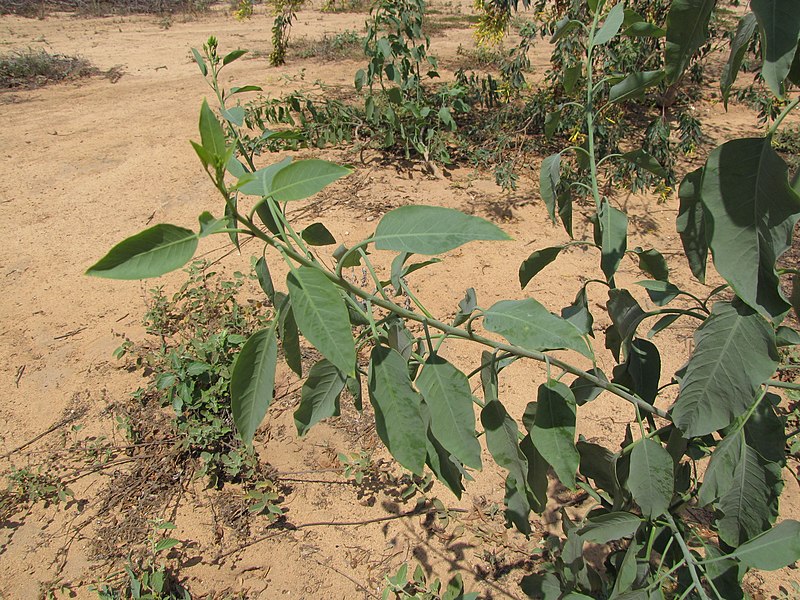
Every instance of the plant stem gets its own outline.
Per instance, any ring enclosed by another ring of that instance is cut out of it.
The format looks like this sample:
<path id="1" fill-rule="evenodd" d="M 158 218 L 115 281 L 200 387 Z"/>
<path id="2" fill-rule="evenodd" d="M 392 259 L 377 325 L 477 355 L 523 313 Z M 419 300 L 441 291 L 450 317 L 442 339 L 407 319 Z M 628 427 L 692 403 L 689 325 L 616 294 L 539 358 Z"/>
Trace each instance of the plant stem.
<path id="1" fill-rule="evenodd" d="M 776 119 L 769 129 L 767 133 L 767 137 L 771 137 L 777 130 L 780 124 L 797 105 L 800 104 L 800 96 L 796 98 L 788 104 Z"/>
<path id="2" fill-rule="evenodd" d="M 667 513 L 665 516 L 673 533 L 673 537 L 677 542 L 683 554 L 688 569 L 695 588 L 700 596 L 701 600 L 710 600 L 706 594 L 699 577 L 696 568 L 697 564 L 686 543 L 677 527 L 671 514 Z"/>
<path id="3" fill-rule="evenodd" d="M 587 99 L 586 106 L 587 144 L 592 192 L 595 202 L 596 210 L 600 211 L 601 198 L 597 181 L 598 167 L 595 155 L 594 124 L 594 108 L 593 104 L 595 87 L 592 80 L 593 75 L 592 70 L 594 36 L 598 26 L 601 10 L 602 2 L 600 2 L 596 8 L 592 24 L 589 33 L 586 61 L 587 79 Z"/>

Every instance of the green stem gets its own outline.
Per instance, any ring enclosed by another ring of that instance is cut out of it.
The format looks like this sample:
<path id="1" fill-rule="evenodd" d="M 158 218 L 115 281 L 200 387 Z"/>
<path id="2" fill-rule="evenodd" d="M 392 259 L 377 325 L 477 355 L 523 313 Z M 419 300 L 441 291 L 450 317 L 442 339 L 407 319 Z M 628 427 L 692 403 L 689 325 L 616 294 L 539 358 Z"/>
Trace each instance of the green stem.
<path id="1" fill-rule="evenodd" d="M 769 129 L 767 133 L 767 137 L 771 137 L 777 130 L 780 124 L 797 105 L 800 104 L 800 96 L 796 98 L 788 104 L 776 119 Z"/>
<path id="2" fill-rule="evenodd" d="M 596 210 L 600 211 L 601 199 L 597 179 L 598 173 L 595 152 L 594 127 L 594 95 L 595 87 L 592 80 L 593 74 L 592 70 L 593 64 L 594 36 L 599 22 L 601 10 L 601 3 L 599 3 L 596 9 L 591 27 L 589 33 L 586 61 L 587 79 L 587 97 L 586 106 L 587 144 L 592 192 L 595 202 Z"/>
<path id="3" fill-rule="evenodd" d="M 706 594 L 699 577 L 696 568 L 697 564 L 677 526 L 671 514 L 667 513 L 665 516 L 673 533 L 673 537 L 678 544 L 682 552 L 688 569 L 695 588 L 701 600 L 710 600 Z"/>
<path id="4" fill-rule="evenodd" d="M 767 386 L 779 388 L 800 391 L 800 384 L 791 382 L 786 382 L 778 380 L 771 379 L 767 381 Z"/>

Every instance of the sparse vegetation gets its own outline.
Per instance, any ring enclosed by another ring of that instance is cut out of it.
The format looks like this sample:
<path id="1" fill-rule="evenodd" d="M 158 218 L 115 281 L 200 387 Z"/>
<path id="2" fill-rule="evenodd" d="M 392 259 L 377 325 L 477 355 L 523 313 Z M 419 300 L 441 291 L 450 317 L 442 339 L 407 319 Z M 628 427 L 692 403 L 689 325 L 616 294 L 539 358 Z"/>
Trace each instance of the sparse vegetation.
<path id="1" fill-rule="evenodd" d="M 38 50 L 28 49 L 0 55 L 0 89 L 9 89 L 29 87 L 36 87 L 52 83 L 83 78 L 99 74 L 98 70 L 92 66 L 88 60 L 79 57 L 60 54 L 52 54 L 43 49 Z"/>

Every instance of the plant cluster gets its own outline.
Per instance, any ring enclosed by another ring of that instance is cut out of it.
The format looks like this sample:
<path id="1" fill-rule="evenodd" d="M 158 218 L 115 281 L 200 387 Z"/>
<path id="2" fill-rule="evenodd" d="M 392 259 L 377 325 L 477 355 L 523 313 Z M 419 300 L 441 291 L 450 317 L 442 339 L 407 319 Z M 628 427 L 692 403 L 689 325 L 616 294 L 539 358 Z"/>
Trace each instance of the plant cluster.
<path id="1" fill-rule="evenodd" d="M 22 51 L 16 51 L 0 56 L 0 89 L 8 89 L 38 86 L 73 79 L 88 77 L 97 74 L 98 70 L 92 66 L 88 60 L 79 57 L 60 54 L 52 54 L 43 49 L 35 50 L 30 48 Z"/>
<path id="2" fill-rule="evenodd" d="M 465 593 L 462 578 L 457 573 L 443 590 L 440 580 L 435 579 L 429 584 L 428 579 L 420 565 L 415 568 L 412 577 L 408 577 L 408 565 L 404 562 L 395 575 L 385 577 L 385 585 L 382 591 L 382 600 L 388 600 L 392 598 L 396 600 L 474 600 L 479 597 L 477 593 Z"/>
<path id="3" fill-rule="evenodd" d="M 120 279 L 156 277 L 190 262 L 201 237 L 216 234 L 260 240 L 266 252 L 255 264 L 260 286 L 276 310 L 272 319 L 243 343 L 230 374 L 231 409 L 238 433 L 249 444 L 272 402 L 279 343 L 288 366 L 305 380 L 294 421 L 301 436 L 320 420 L 339 415 L 342 392 L 347 388 L 360 409 L 364 391 L 374 410 L 377 434 L 398 463 L 418 478 L 428 471 L 460 498 L 470 471 L 482 468 L 481 439 L 506 477 L 503 492 L 507 524 L 530 535 L 532 512 L 544 512 L 551 477 L 570 490 L 583 490 L 591 504 L 585 516 L 575 523 L 562 511 L 563 538 L 551 538 L 542 552 L 547 564 L 522 580 L 523 590 L 532 598 L 743 598 L 742 578 L 749 569 L 780 569 L 800 559 L 800 521 L 776 523 L 789 435 L 776 388 L 800 388 L 777 378 L 780 348 L 797 348 L 800 335 L 784 321 L 792 306 L 782 291 L 782 280 L 799 272 L 775 266 L 791 243 L 794 226 L 800 217 L 800 187 L 773 146 L 774 136 L 800 97 L 789 98 L 799 70 L 800 15 L 790 0 L 756 0 L 745 18 L 758 22 L 764 82 L 787 106 L 763 136 L 729 140 L 712 150 L 702 166 L 682 178 L 677 228 L 690 269 L 705 284 L 709 257 L 722 284 L 696 294 L 673 283 L 666 258 L 655 248 L 628 247 L 629 218 L 614 198 L 614 163 L 630 164 L 662 176 L 664 167 L 641 146 L 620 153 L 604 147 L 599 132 L 607 115 L 663 83 L 678 84 L 707 39 L 713 4 L 674 0 L 667 13 L 663 67 L 598 77 L 619 42 L 634 27 L 638 37 L 662 37 L 658 26 L 640 15 L 627 19 L 624 4 L 587 0 L 582 18 L 560 22 L 556 36 L 573 41 L 580 50 L 574 76 L 586 94 L 568 103 L 583 119 L 573 143 L 542 162 L 539 191 L 552 221 L 561 222 L 572 241 L 535 251 L 519 265 L 521 290 L 569 247 L 581 246 L 597 257 L 596 275 L 577 282 L 575 300 L 556 314 L 533 298 L 501 300 L 483 307 L 474 288 L 467 289 L 453 319 L 436 318 L 415 294 L 408 279 L 450 251 L 476 240 L 500 242 L 509 237 L 492 222 L 431 204 L 402 206 L 383 215 L 372 235 L 348 248 L 339 244 L 322 222 L 297 230 L 287 216 L 287 204 L 310 197 L 351 170 L 322 160 L 289 160 L 256 169 L 236 115 L 217 85 L 215 65 L 195 53 L 202 72 L 211 76 L 223 121 L 203 102 L 194 150 L 225 204 L 222 218 L 201 214 L 199 231 L 162 223 L 122 241 L 87 271 L 90 275 Z M 610 395 L 628 403 L 630 421 L 617 445 L 607 447 L 576 436 L 577 411 L 587 403 L 607 401 Z M 538 362 L 547 373 L 522 415 L 511 416 L 500 397 L 502 371 L 517 360 Z M 664 373 L 657 339 L 677 321 L 694 325 L 694 347 L 686 364 L 674 373 Z M 478 364 L 466 374 L 444 357 L 451 341 L 466 341 L 483 350 Z M 591 238 L 574 239 L 572 190 L 591 200 Z M 619 286 L 616 275 L 624 259 L 633 261 L 645 278 L 630 289 Z M 284 292 L 273 282 L 266 257 L 268 250 L 288 266 Z M 299 355 L 299 334 L 323 356 L 306 372 Z M 595 336 L 601 336 L 617 365 L 607 374 L 598 365 Z M 380 277 L 371 256 L 377 251 L 393 253 L 388 280 Z M 733 45 L 722 92 L 729 93 L 741 62 Z M 605 566 L 602 570 L 584 555 L 586 544 L 601 544 Z M 362 266 L 371 278 L 362 286 L 345 276 L 346 268 Z M 599 301 L 612 324 L 601 332 L 594 324 Z M 363 82 L 395 78 L 377 68 Z M 697 523 L 695 513 L 706 509 L 712 523 Z M 223 67 L 243 54 L 237 50 L 220 60 Z M 480 381 L 481 399 L 472 395 L 472 377 Z M 553 130 L 562 116 L 557 110 L 546 121 Z M 409 306 L 399 305 L 396 294 L 409 298 Z M 411 64 L 408 77 L 422 80 Z M 653 309 L 635 299 L 645 294 Z"/>
<path id="4" fill-rule="evenodd" d="M 116 13 L 135 14 L 169 14 L 181 12 L 202 12 L 207 10 L 211 4 L 211 0 L 0 0 L 0 14 L 18 14 L 23 16 L 44 18 L 49 12 L 73 12 L 85 14 L 103 14 Z"/>

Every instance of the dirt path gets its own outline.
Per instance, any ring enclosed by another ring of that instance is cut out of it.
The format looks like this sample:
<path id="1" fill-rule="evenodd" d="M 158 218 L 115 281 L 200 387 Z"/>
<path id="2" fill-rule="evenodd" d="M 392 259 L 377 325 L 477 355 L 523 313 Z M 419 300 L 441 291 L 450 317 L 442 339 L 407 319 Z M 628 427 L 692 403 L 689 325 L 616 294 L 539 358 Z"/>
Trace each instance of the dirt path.
<path id="1" fill-rule="evenodd" d="M 100 78 L 40 89 L 0 94 L 0 224 L 7 240 L 0 248 L 0 340 L 0 384 L 7 398 L 0 408 L 0 449 L 9 452 L 71 415 L 80 414 L 81 436 L 118 436 L 109 405 L 123 400 L 142 382 L 140 373 L 123 371 L 110 355 L 120 342 L 117 332 L 139 337 L 149 282 L 112 282 L 84 277 L 81 273 L 113 244 L 153 223 L 166 222 L 193 228 L 201 211 L 220 212 L 219 203 L 187 141 L 197 137 L 197 111 L 208 91 L 189 52 L 213 33 L 225 49 L 237 47 L 269 50 L 269 24 L 263 14 L 246 24 L 220 14 L 188 20 L 175 18 L 167 30 L 153 17 L 85 19 L 53 16 L 43 21 L 0 16 L 0 52 L 31 47 L 84 56 L 101 69 L 120 67 L 125 75 L 116 83 Z M 219 494 L 201 491 L 175 509 L 176 537 L 187 541 L 180 572 L 195 594 L 245 593 L 247 598 L 374 598 L 380 578 L 404 561 L 419 561 L 445 580 L 458 568 L 489 598 L 520 598 L 518 581 L 547 524 L 530 540 L 506 531 L 490 507 L 501 502 L 502 473 L 491 467 L 469 486 L 462 502 L 437 489 L 448 505 L 461 508 L 467 532 L 459 537 L 436 530 L 429 517 L 415 516 L 361 526 L 334 524 L 378 518 L 412 509 L 381 489 L 370 495 L 324 472 L 336 466 L 336 451 L 356 451 L 365 424 L 352 414 L 344 426 L 321 425 L 301 441 L 294 435 L 291 397 L 275 404 L 259 437 L 259 454 L 281 472 L 305 472 L 288 480 L 287 506 L 293 524 L 321 523 L 288 531 L 255 530 L 243 541 L 226 532 L 222 545 L 227 549 L 265 538 L 213 564 L 208 550 L 220 544 L 215 505 Z M 420 296 L 435 313 L 452 314 L 467 285 L 477 287 L 481 304 L 521 296 L 515 281 L 519 262 L 536 248 L 566 240 L 564 232 L 549 223 L 528 176 L 515 196 L 507 197 L 486 177 L 458 168 L 449 179 L 427 178 L 420 170 L 398 171 L 371 163 L 325 193 L 326 200 L 316 212 L 344 244 L 363 239 L 387 209 L 413 202 L 435 203 L 497 218 L 515 241 L 498 245 L 479 244 L 454 252 L 415 281 Z M 93 562 L 91 536 L 109 515 L 92 515 L 91 509 L 109 474 L 78 480 L 72 490 L 86 505 L 36 510 L 17 526 L 0 531 L 0 599 L 32 599 L 57 578 L 72 585 L 78 598 L 96 598 L 86 587 L 108 573 Z M 328 84 L 349 86 L 357 63 L 291 60 L 286 69 L 269 69 L 264 59 L 240 60 L 226 74 L 232 84 L 259 84 L 274 95 L 323 78 Z M 592 258 L 575 251 L 540 275 L 526 292 L 554 310 L 571 302 Z M 680 248 L 674 225 L 676 199 L 661 206 L 639 196 L 627 198 L 627 209 L 651 245 L 674 255 Z M 628 408 L 611 401 L 590 405 L 582 414 L 581 430 L 591 441 L 619 437 L 630 417 Z M 531 385 L 543 377 L 540 369 L 518 364 L 504 372 L 501 392 L 512 414 L 522 414 Z M 304 10 L 292 35 L 313 37 L 363 26 L 364 15 L 333 15 Z M 664 374 L 677 370 L 689 352 L 691 339 L 679 329 L 663 345 Z M 442 55 L 454 56 L 460 44 L 473 44 L 469 30 L 445 30 L 433 46 Z M 796 480 L 789 474 L 783 507 L 784 516 L 798 518 L 800 505 Z M 753 123 L 747 115 L 733 118 L 716 106 L 702 108 L 711 124 Z M 474 363 L 474 350 L 453 344 L 448 356 L 463 367 Z M 58 447 L 72 422 L 30 447 L 37 449 Z M 227 251 L 220 239 L 204 240 L 200 251 L 217 258 Z M 249 252 L 225 258 L 223 269 L 248 269 Z M 619 276 L 622 284 L 641 279 L 632 262 L 626 262 Z M 96 521 L 72 540 L 70 527 L 87 515 Z M 680 265 L 674 279 L 692 288 L 686 268 Z M 183 278 L 173 274 L 157 283 L 174 288 Z M 780 580 L 755 583 L 773 594 Z M 30 456 L 12 454 L 11 463 L 22 467 Z M 548 54 L 538 49 L 533 63 L 544 65 Z M 278 384 L 290 389 L 295 383 L 285 374 Z M 610 372 L 612 358 L 605 356 L 600 365 Z"/>

